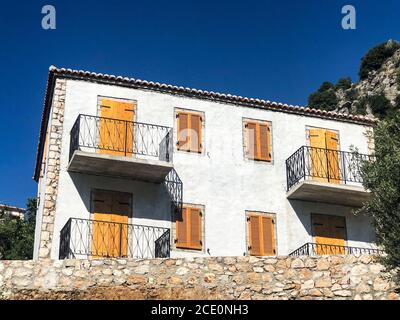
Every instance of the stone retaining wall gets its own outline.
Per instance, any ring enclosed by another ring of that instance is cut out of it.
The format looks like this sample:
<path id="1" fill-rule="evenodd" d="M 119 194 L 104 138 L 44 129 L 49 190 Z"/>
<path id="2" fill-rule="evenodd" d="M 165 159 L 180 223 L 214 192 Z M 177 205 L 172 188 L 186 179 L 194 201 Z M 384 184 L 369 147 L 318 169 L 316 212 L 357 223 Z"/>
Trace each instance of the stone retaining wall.
<path id="1" fill-rule="evenodd" d="M 395 292 L 395 286 L 389 279 L 382 266 L 374 261 L 374 257 L 365 255 L 360 257 L 350 256 L 310 257 L 295 258 L 291 257 L 266 258 L 246 257 L 233 257 L 137 260 L 73 260 L 53 261 L 49 260 L 29 261 L 0 261 L 0 298 L 5 299 L 367 299 L 399 299 L 399 295 Z"/>

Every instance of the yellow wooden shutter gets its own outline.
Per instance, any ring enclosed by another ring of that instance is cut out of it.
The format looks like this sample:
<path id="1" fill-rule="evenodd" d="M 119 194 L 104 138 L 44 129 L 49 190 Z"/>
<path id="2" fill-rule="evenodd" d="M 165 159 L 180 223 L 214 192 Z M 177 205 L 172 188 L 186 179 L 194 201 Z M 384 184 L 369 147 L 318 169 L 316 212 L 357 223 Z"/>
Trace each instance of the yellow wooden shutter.
<path id="1" fill-rule="evenodd" d="M 346 232 L 345 218 L 343 217 L 327 215 L 314 214 L 312 217 L 313 225 L 313 233 L 315 241 L 317 244 L 316 251 L 317 255 L 332 254 L 340 254 L 344 253 L 342 248 L 338 248 L 334 246 L 345 246 Z"/>
<path id="2" fill-rule="evenodd" d="M 337 151 L 339 146 L 337 133 L 332 131 L 326 131 L 325 135 L 326 137 L 327 158 L 327 162 L 329 178 L 329 182 L 334 183 L 340 183 L 341 177 L 339 162 L 339 153 L 335 151 Z"/>
<path id="3" fill-rule="evenodd" d="M 189 127 L 190 129 L 189 122 L 189 114 L 181 112 L 180 111 L 177 115 L 178 121 L 178 140 L 177 144 L 178 150 L 190 151 L 189 138 Z"/>
<path id="4" fill-rule="evenodd" d="M 109 99 L 102 99 L 100 106 L 100 117 L 98 125 L 99 129 L 99 153 L 125 156 L 133 153 L 133 124 L 135 112 L 135 104 L 132 102 L 127 102 Z"/>
<path id="5" fill-rule="evenodd" d="M 112 244 L 112 240 L 113 234 L 109 224 L 111 220 L 112 210 L 112 197 L 111 193 L 107 192 L 99 191 L 94 191 L 92 196 L 93 198 L 93 236 L 91 248 L 92 254 L 93 257 L 108 256 L 114 251 Z"/>
<path id="6" fill-rule="evenodd" d="M 113 222 L 117 223 L 113 227 L 113 231 L 115 236 L 114 241 L 115 243 L 113 256 L 126 257 L 128 254 L 128 227 L 129 217 L 131 213 L 131 198 L 130 194 L 126 193 L 119 193 L 114 192 L 113 195 L 112 223 Z"/>
<path id="7" fill-rule="evenodd" d="M 328 172 L 327 171 L 326 149 L 325 134 L 325 129 L 320 129 L 313 128 L 309 130 L 309 141 L 311 149 L 310 150 L 310 157 L 309 159 L 311 168 L 310 173 L 313 179 L 319 181 L 324 182 L 328 181 L 327 176 Z"/>

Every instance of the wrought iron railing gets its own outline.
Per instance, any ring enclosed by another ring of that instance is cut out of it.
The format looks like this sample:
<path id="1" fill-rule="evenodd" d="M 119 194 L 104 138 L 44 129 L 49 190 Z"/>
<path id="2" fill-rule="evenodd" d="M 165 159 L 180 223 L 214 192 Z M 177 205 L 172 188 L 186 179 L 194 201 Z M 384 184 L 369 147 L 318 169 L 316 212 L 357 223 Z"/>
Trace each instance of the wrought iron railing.
<path id="1" fill-rule="evenodd" d="M 130 224 L 95 220 L 70 218 L 63 228 L 60 233 L 60 242 L 59 259 L 84 258 L 166 258 L 170 256 L 170 229 L 161 227 Z"/>
<path id="2" fill-rule="evenodd" d="M 171 162 L 173 146 L 172 141 L 172 129 L 169 127 L 151 124 L 121 120 L 109 118 L 80 114 L 76 120 L 71 130 L 70 137 L 70 159 L 75 150 L 87 150 L 92 149 L 100 153 L 109 153 L 123 156 L 142 155 L 157 158 L 163 161 Z"/>
<path id="3" fill-rule="evenodd" d="M 372 156 L 355 152 L 347 152 L 306 146 L 302 146 L 286 160 L 287 190 L 288 190 L 299 182 L 303 180 L 311 179 L 316 180 L 337 183 L 351 183 L 362 184 L 361 167 L 363 162 L 372 160 Z"/>
<path id="4" fill-rule="evenodd" d="M 328 255 L 350 255 L 348 254 L 360 255 L 364 254 L 371 255 L 378 255 L 383 254 L 383 251 L 379 249 L 369 248 L 356 247 L 335 245 L 328 244 L 312 243 L 307 243 L 290 253 L 289 256 L 305 256 Z"/>
<path id="5" fill-rule="evenodd" d="M 165 180 L 165 186 L 169 195 L 170 196 L 173 207 L 173 212 L 177 212 L 176 211 L 180 212 L 182 208 L 183 196 L 183 184 L 177 173 L 173 168 L 166 177 Z"/>

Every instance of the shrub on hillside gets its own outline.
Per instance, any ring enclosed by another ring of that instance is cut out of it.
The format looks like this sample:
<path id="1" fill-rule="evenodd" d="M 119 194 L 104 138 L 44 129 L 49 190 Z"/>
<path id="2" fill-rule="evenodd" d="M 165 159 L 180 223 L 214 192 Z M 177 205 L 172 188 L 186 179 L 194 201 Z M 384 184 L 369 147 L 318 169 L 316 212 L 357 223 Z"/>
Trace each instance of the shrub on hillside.
<path id="1" fill-rule="evenodd" d="M 361 60 L 359 72 L 359 76 L 361 80 L 366 79 L 368 76 L 369 72 L 374 71 L 379 69 L 385 61 L 393 55 L 395 51 L 396 51 L 400 48 L 400 44 L 396 41 L 388 41 L 377 46 L 369 50 Z"/>
<path id="2" fill-rule="evenodd" d="M 354 104 L 355 108 L 355 114 L 366 115 L 367 113 L 367 99 L 364 97 L 362 97 Z"/>
<path id="3" fill-rule="evenodd" d="M 319 109 L 330 111 L 334 110 L 336 107 L 338 102 L 338 98 L 337 97 L 334 89 L 335 87 L 332 83 L 328 82 L 324 82 L 318 90 L 310 95 L 308 99 L 308 103 L 309 107 Z"/>
<path id="4" fill-rule="evenodd" d="M 383 93 L 379 93 L 381 94 L 372 95 L 367 97 L 366 100 L 367 103 L 371 109 L 372 113 L 377 117 L 381 119 L 382 119 L 387 116 L 393 111 L 393 107 L 389 100 L 387 99 Z"/>
<path id="5" fill-rule="evenodd" d="M 345 77 L 347 78 L 342 78 L 338 80 L 335 86 L 335 90 L 341 90 L 339 89 L 345 90 L 350 89 L 352 85 L 352 82 L 350 77 Z"/>

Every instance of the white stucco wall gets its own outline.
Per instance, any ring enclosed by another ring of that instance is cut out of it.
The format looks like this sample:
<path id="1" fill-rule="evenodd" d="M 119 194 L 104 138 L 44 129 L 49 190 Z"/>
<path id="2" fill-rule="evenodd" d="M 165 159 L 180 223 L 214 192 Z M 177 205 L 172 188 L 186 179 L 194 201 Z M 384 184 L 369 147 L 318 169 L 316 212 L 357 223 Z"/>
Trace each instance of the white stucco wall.
<path id="1" fill-rule="evenodd" d="M 98 96 L 131 99 L 137 102 L 136 121 L 150 123 L 172 127 L 176 127 L 174 113 L 175 108 L 188 109 L 204 112 L 205 118 L 204 145 L 205 153 L 201 154 L 174 151 L 173 161 L 175 169 L 183 182 L 184 190 L 184 203 L 203 205 L 205 209 L 205 247 L 213 256 L 242 255 L 246 252 L 246 227 L 245 210 L 272 213 L 276 215 L 278 255 L 287 254 L 303 244 L 311 241 L 310 213 L 322 213 L 346 216 L 348 245 L 369 246 L 375 236 L 367 218 L 352 216 L 351 209 L 339 206 L 301 202 L 289 202 L 286 197 L 286 177 L 285 160 L 301 146 L 306 145 L 306 126 L 320 127 L 339 131 L 341 150 L 348 151 L 352 145 L 358 148 L 361 153 L 368 153 L 367 140 L 364 135 L 366 128 L 361 125 L 266 110 L 262 110 L 152 92 L 73 80 L 68 80 L 67 85 L 62 144 L 61 167 L 52 252 L 53 259 L 58 257 L 59 232 L 69 217 L 89 217 L 90 203 L 89 198 L 91 188 L 100 188 L 128 192 L 133 194 L 133 217 L 148 215 L 149 219 L 142 223 L 170 226 L 170 211 L 167 205 L 167 195 L 159 188 L 149 183 L 80 174 L 71 174 L 67 172 L 69 156 L 70 131 L 79 113 L 97 115 Z M 242 118 L 270 121 L 272 125 L 273 163 L 264 163 L 244 160 Z M 191 254 L 184 251 L 175 251 L 174 256 Z M 151 221 L 152 214 L 158 218 Z M 164 221 L 159 217 L 165 217 Z"/>

